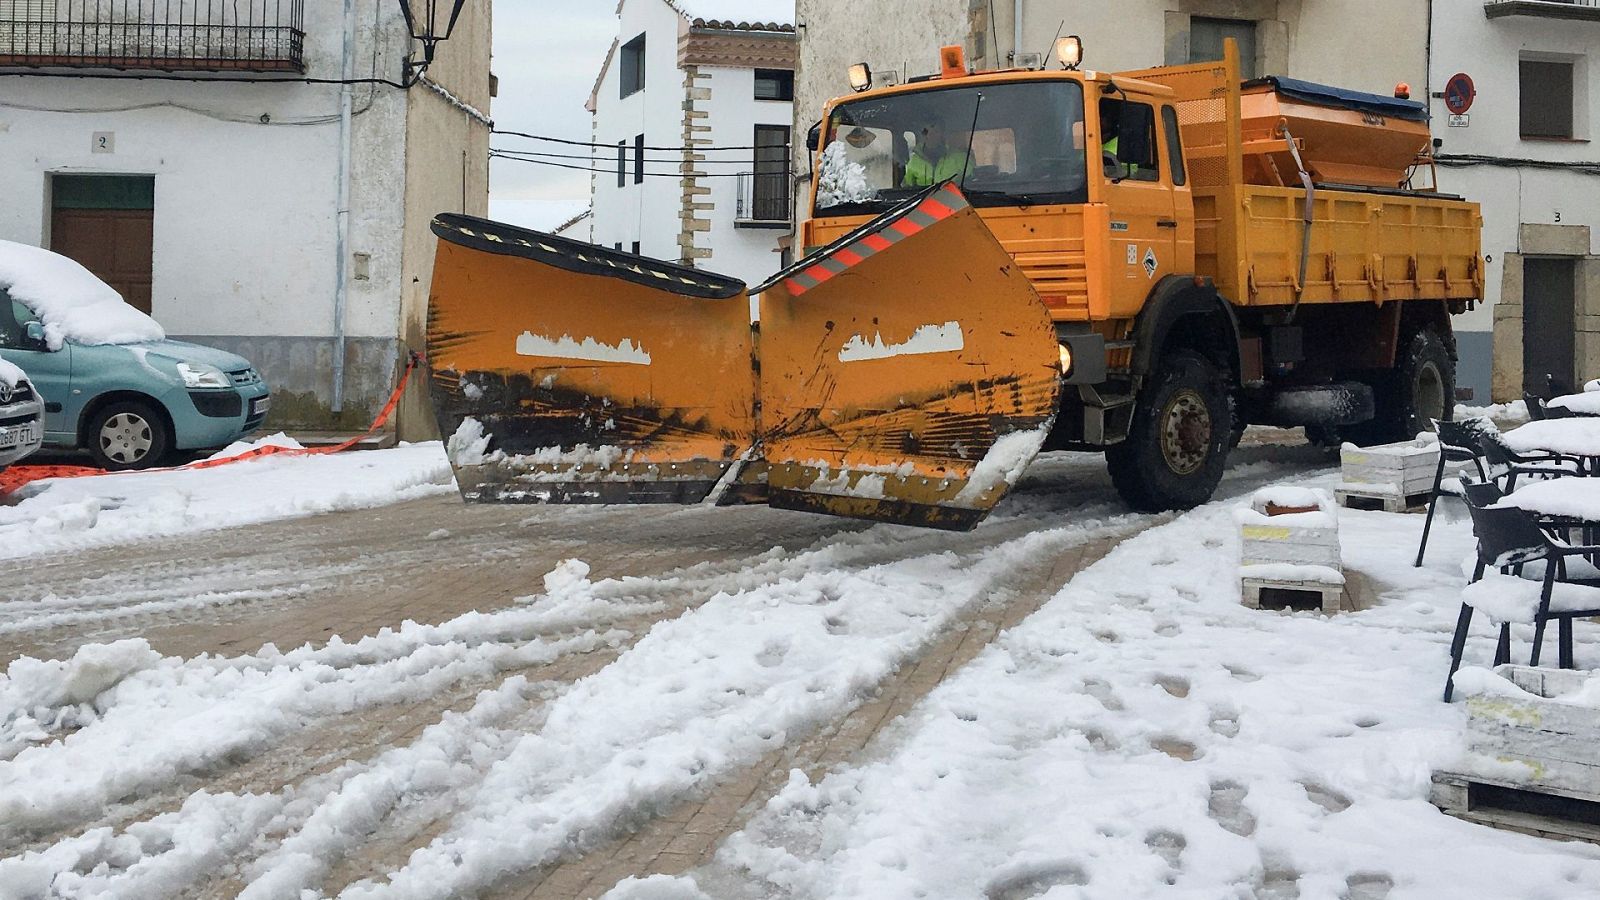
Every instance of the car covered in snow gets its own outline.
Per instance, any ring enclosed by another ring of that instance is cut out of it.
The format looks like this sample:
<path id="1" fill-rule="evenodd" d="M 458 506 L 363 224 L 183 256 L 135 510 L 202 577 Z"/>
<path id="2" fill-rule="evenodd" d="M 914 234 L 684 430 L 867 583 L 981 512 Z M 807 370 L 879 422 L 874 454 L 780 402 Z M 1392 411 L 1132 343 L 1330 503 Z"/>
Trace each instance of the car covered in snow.
<path id="1" fill-rule="evenodd" d="M 0 471 L 36 451 L 41 445 L 43 430 L 43 404 L 23 371 L 13 363 L 0 357 Z"/>
<path id="2" fill-rule="evenodd" d="M 88 451 L 100 467 L 115 471 L 156 466 L 173 453 L 220 448 L 256 430 L 266 417 L 271 400 L 268 387 L 253 366 L 240 356 L 195 344 L 170 340 L 157 322 L 125 303 L 116 291 L 71 259 L 34 247 L 0 240 L 0 352 L 26 370 L 44 404 L 44 446 Z"/>

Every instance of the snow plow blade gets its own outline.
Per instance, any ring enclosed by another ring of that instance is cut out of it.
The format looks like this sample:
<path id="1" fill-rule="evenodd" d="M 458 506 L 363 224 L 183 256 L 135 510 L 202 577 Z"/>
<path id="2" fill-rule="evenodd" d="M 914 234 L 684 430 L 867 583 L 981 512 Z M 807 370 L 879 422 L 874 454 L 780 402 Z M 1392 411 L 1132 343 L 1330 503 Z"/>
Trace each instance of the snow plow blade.
<path id="1" fill-rule="evenodd" d="M 1051 317 L 1030 283 L 955 186 L 947 183 L 873 221 L 787 270 L 757 290 L 760 295 L 760 396 L 769 503 L 777 507 L 953 530 L 975 528 L 1011 487 L 1042 445 L 1057 411 L 1061 378 L 1058 343 Z"/>
<path id="2" fill-rule="evenodd" d="M 440 215 L 432 226 L 439 240 L 428 318 L 428 350 L 434 407 L 462 496 L 468 501 L 514 503 L 700 503 L 753 444 L 755 391 L 748 293 L 741 281 L 467 216 Z"/>

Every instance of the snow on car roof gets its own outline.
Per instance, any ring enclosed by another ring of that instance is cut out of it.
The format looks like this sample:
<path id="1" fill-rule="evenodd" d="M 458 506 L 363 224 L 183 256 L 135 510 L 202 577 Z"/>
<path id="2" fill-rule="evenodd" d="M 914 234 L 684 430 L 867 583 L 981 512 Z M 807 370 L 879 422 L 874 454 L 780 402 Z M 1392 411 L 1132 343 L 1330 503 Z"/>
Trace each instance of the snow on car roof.
<path id="1" fill-rule="evenodd" d="M 0 287 L 41 317 L 50 349 L 58 349 L 65 339 L 81 344 L 120 344 L 164 339 L 166 335 L 161 326 L 148 316 L 126 303 L 119 293 L 72 259 L 34 246 L 0 240 Z"/>
<path id="2" fill-rule="evenodd" d="M 25 373 L 13 363 L 0 356 L 0 384 L 9 390 L 15 387 L 17 383 L 25 378 Z"/>

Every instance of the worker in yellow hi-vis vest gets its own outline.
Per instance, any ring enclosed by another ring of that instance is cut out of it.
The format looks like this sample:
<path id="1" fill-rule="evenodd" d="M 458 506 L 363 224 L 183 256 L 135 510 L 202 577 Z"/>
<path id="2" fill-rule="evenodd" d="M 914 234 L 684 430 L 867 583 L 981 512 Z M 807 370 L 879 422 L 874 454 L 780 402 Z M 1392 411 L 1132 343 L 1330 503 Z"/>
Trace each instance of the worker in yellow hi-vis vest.
<path id="1" fill-rule="evenodd" d="M 957 135 L 961 140 L 953 142 L 948 140 L 942 124 L 934 123 L 924 128 L 921 139 L 906 165 L 903 187 L 930 186 L 961 175 L 970 167 L 966 134 Z"/>

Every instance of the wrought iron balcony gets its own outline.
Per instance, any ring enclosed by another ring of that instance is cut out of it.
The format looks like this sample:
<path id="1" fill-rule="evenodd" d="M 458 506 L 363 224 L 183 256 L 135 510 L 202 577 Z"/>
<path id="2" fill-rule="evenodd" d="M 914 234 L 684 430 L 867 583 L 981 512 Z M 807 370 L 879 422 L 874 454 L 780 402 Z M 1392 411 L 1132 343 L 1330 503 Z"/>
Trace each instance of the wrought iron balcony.
<path id="1" fill-rule="evenodd" d="M 1485 5 L 1486 14 L 1490 19 L 1513 16 L 1525 16 L 1600 21 L 1600 0 L 1488 0 Z"/>
<path id="2" fill-rule="evenodd" d="M 736 178 L 737 194 L 735 217 L 737 227 L 756 228 L 788 228 L 791 223 L 791 203 L 789 178 L 784 170 L 775 172 L 743 173 Z"/>
<path id="3" fill-rule="evenodd" d="M 303 71 L 304 0 L 0 0 L 0 67 L 19 68 L 93 67 L 97 68 L 255 72 Z"/>

